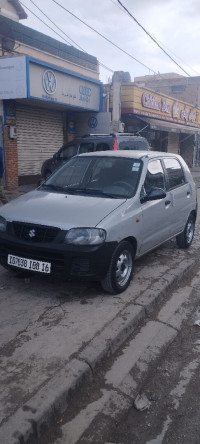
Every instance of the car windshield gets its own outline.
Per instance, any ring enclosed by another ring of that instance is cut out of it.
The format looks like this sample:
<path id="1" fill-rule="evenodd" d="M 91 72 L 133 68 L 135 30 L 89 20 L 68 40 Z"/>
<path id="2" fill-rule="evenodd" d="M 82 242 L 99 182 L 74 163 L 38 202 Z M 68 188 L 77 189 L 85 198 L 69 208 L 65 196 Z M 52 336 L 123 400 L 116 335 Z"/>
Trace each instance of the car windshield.
<path id="1" fill-rule="evenodd" d="M 42 185 L 42 189 L 58 192 L 63 192 L 66 194 L 73 194 L 91 196 L 117 198 L 130 198 L 135 194 L 140 176 L 142 166 L 142 162 L 137 159 L 131 158 L 99 156 L 76 156 L 59 169 Z"/>

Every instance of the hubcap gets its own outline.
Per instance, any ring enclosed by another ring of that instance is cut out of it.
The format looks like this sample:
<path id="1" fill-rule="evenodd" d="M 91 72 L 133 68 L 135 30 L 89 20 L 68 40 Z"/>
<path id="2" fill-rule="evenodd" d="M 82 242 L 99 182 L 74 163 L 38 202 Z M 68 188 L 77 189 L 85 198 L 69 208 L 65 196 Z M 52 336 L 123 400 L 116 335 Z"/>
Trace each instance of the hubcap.
<path id="1" fill-rule="evenodd" d="M 188 225 L 187 226 L 186 235 L 187 243 L 190 244 L 193 238 L 194 232 L 194 226 L 193 221 L 189 221 Z"/>
<path id="2" fill-rule="evenodd" d="M 117 283 L 121 286 L 125 285 L 129 278 L 132 271 L 132 266 L 133 260 L 132 262 L 132 257 L 129 251 L 126 250 L 122 252 L 118 259 L 116 267 L 116 275 Z"/>

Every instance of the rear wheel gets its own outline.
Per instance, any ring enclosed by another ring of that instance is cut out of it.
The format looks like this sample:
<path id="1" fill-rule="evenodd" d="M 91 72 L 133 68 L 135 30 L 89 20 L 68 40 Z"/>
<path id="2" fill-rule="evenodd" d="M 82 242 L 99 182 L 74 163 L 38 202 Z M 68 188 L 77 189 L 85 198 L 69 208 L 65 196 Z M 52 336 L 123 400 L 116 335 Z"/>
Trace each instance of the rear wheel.
<path id="1" fill-rule="evenodd" d="M 130 282 L 133 273 L 134 267 L 134 250 L 131 244 L 127 241 L 122 241 L 117 247 L 114 252 L 112 256 L 108 271 L 105 277 L 101 282 L 102 288 L 106 291 L 113 294 L 118 294 L 124 291 L 128 286 Z"/>
<path id="2" fill-rule="evenodd" d="M 190 214 L 185 227 L 182 233 L 181 233 L 176 237 L 176 241 L 179 248 L 185 249 L 189 248 L 192 242 L 194 236 L 195 226 L 195 217 L 191 214 Z"/>

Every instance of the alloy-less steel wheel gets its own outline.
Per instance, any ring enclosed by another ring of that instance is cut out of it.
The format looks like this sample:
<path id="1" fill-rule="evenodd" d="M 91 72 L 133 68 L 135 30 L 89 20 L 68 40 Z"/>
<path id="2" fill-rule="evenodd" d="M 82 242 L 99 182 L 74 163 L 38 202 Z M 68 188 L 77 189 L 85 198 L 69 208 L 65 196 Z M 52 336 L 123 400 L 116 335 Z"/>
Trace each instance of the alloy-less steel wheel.
<path id="1" fill-rule="evenodd" d="M 133 273 L 134 267 L 134 258 L 135 254 L 132 245 L 127 241 L 122 241 L 117 247 L 113 254 L 108 271 L 105 277 L 101 282 L 103 289 L 109 293 L 118 294 L 124 291 L 128 286 L 130 282 Z"/>
<path id="2" fill-rule="evenodd" d="M 176 241 L 179 248 L 185 249 L 189 248 L 192 242 L 194 236 L 195 226 L 195 219 L 193 215 L 191 214 L 190 214 L 185 227 L 182 233 L 181 233 L 176 237 Z"/>

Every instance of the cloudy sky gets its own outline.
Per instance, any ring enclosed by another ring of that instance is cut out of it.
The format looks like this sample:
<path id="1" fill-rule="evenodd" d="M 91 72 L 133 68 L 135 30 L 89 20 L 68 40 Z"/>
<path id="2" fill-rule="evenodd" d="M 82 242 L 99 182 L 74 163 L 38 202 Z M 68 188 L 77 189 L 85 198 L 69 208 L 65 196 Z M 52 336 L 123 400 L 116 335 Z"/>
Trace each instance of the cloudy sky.
<path id="1" fill-rule="evenodd" d="M 96 56 L 100 64 L 105 65 L 107 70 L 100 65 L 100 80 L 107 84 L 114 71 L 129 71 L 132 80 L 138 76 L 160 73 L 175 72 L 179 74 L 193 76 L 200 74 L 200 0 L 119 0 L 142 26 L 176 62 L 172 61 L 124 10 L 117 0 L 55 0 L 28 0 L 19 0 L 28 14 L 28 19 L 20 21 L 21 23 L 53 37 L 61 41 L 66 41 L 74 46 L 77 45 L 90 54 Z M 76 16 L 106 38 L 113 42 L 114 46 L 92 30 L 74 16 Z M 39 18 L 57 32 L 59 36 L 41 22 Z"/>

